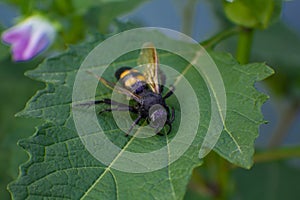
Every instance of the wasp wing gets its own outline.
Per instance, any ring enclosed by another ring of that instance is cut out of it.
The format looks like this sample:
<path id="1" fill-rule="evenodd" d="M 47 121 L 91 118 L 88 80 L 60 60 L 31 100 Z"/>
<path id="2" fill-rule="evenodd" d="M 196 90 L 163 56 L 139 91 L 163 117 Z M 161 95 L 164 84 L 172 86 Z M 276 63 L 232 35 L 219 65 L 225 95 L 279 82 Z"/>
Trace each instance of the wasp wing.
<path id="1" fill-rule="evenodd" d="M 107 87 L 113 90 L 115 90 L 119 93 L 123 94 L 137 101 L 138 102 L 140 102 L 140 96 L 139 96 L 124 88 L 119 86 L 114 83 L 112 83 L 101 77 L 90 71 L 87 71 L 87 72 L 95 77 L 103 84 Z"/>
<path id="2" fill-rule="evenodd" d="M 143 73 L 146 79 L 148 85 L 152 91 L 159 94 L 162 92 L 161 89 L 161 85 L 163 85 L 164 74 L 160 71 L 159 67 L 159 63 L 156 49 L 152 43 L 145 43 L 142 47 L 139 58 L 138 59 L 138 65 L 144 65 L 145 68 Z"/>

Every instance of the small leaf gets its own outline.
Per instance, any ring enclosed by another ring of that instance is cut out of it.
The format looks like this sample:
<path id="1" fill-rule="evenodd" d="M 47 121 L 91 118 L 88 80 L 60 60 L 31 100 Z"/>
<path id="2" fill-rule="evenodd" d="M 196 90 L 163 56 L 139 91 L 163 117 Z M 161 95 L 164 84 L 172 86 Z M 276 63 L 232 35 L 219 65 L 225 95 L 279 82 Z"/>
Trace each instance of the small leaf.
<path id="1" fill-rule="evenodd" d="M 224 1 L 224 7 L 225 13 L 228 18 L 229 19 L 236 24 L 241 25 L 245 27 L 252 28 L 260 28 L 264 29 L 268 27 L 270 23 L 278 19 L 280 15 L 281 9 L 282 0 L 263 0 L 265 1 L 257 0 L 235 0 L 231 2 Z"/>
<path id="2" fill-rule="evenodd" d="M 41 198 L 100 199 L 182 199 L 193 169 L 203 163 L 198 157 L 201 144 L 208 127 L 210 118 L 210 95 L 203 79 L 195 77 L 195 71 L 186 60 L 168 52 L 159 51 L 160 62 L 172 67 L 180 72 L 184 72 L 186 78 L 194 85 L 195 92 L 199 99 L 200 115 L 202 116 L 198 132 L 193 142 L 186 152 L 177 160 L 166 167 L 152 172 L 133 174 L 115 170 L 110 165 L 106 166 L 94 158 L 86 149 L 77 133 L 72 116 L 71 109 L 72 95 L 74 80 L 78 69 L 85 56 L 105 37 L 97 36 L 92 40 L 81 45 L 71 47 L 69 51 L 58 56 L 48 59 L 36 69 L 27 73 L 30 77 L 47 83 L 47 87 L 39 92 L 28 102 L 26 108 L 19 114 L 28 117 L 42 118 L 46 123 L 39 127 L 36 133 L 33 137 L 23 140 L 19 143 L 31 156 L 29 161 L 21 166 L 21 173 L 19 178 L 13 183 L 9 187 L 14 199 Z M 252 163 L 252 155 L 254 151 L 254 140 L 258 134 L 258 126 L 264 121 L 260 112 L 260 107 L 267 97 L 256 90 L 253 86 L 255 82 L 263 79 L 272 74 L 272 70 L 263 64 L 239 65 L 229 54 L 210 52 L 218 67 L 223 78 L 227 93 L 227 103 L 228 111 L 225 123 L 225 128 L 214 150 L 229 161 L 245 168 L 249 168 Z M 113 142 L 124 150 L 129 150 L 135 152 L 148 152 L 168 145 L 174 136 L 174 132 L 166 136 L 159 136 L 143 139 L 133 137 L 129 138 L 125 137 L 123 132 L 116 125 L 111 114 L 98 116 L 98 121 L 105 129 L 106 136 Z M 121 66 L 135 66 L 138 52 L 132 52 L 119 58 L 108 68 L 107 79 L 113 80 L 112 72 Z M 173 96 L 168 102 L 174 106 L 177 113 L 173 127 L 175 131 L 180 125 L 180 108 Z M 109 91 L 100 84 L 96 96 L 100 99 L 107 96 Z M 172 152 L 166 149 L 165 158 L 168 162 Z M 122 155 L 118 154 L 113 160 L 118 160 Z"/>

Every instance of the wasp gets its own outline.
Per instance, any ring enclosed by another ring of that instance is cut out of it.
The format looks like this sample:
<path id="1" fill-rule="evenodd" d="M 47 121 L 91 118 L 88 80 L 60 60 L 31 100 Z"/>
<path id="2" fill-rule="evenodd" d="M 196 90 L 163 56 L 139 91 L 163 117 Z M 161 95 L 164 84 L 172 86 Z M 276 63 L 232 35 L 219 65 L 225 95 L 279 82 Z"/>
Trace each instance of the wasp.
<path id="1" fill-rule="evenodd" d="M 142 48 L 138 60 L 138 64 L 145 66 L 142 72 L 130 67 L 121 67 L 115 72 L 115 76 L 120 84 L 116 84 L 108 81 L 102 77 L 97 76 L 93 74 L 99 81 L 107 87 L 115 90 L 119 93 L 126 95 L 130 99 L 134 101 L 133 105 L 129 105 L 114 101 L 108 98 L 92 102 L 95 104 L 105 104 L 110 105 L 110 107 L 99 112 L 99 114 L 114 111 L 128 111 L 137 114 L 138 116 L 133 122 L 126 134 L 127 137 L 132 130 L 141 120 L 145 120 L 156 130 L 156 134 L 162 134 L 158 131 L 166 125 L 170 126 L 167 133 L 168 135 L 172 129 L 172 124 L 175 118 L 175 112 L 174 107 L 169 107 L 166 102 L 166 99 L 172 95 L 174 90 L 174 86 L 171 86 L 168 92 L 164 95 L 163 94 L 165 79 L 166 78 L 164 74 L 159 68 L 159 63 L 156 49 L 152 43 L 145 43 Z"/>

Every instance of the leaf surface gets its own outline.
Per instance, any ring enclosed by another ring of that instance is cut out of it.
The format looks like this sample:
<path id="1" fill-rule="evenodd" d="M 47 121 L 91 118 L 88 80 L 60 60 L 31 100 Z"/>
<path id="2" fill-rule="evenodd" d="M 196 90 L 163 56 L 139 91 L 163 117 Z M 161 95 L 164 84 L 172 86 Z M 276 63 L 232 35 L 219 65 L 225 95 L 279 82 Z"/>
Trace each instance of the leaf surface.
<path id="1" fill-rule="evenodd" d="M 114 159 L 110 165 L 106 166 L 97 160 L 87 151 L 77 133 L 72 116 L 71 107 L 74 80 L 79 66 L 88 53 L 104 38 L 96 37 L 92 40 L 80 45 L 71 47 L 67 52 L 55 57 L 48 59 L 36 69 L 27 73 L 30 77 L 47 83 L 47 87 L 39 92 L 27 103 L 26 108 L 18 115 L 28 117 L 41 118 L 46 122 L 39 127 L 33 137 L 18 142 L 31 156 L 29 161 L 21 166 L 20 176 L 14 183 L 10 184 L 9 189 L 15 199 L 36 198 L 95 199 L 182 199 L 193 169 L 203 162 L 198 158 L 199 150 L 210 121 L 210 99 L 208 90 L 203 79 L 195 76 L 196 71 L 183 59 L 168 52 L 159 52 L 160 62 L 173 67 L 180 72 L 184 72 L 185 76 L 192 84 L 199 101 L 201 119 L 196 137 L 186 152 L 177 160 L 170 164 L 170 158 L 174 153 L 168 147 L 163 154 L 168 166 L 158 170 L 146 173 L 128 173 L 119 171 L 112 168 L 112 163 L 121 158 L 122 151 Z M 237 165 L 248 168 L 252 165 L 252 157 L 254 150 L 254 140 L 258 134 L 258 126 L 264 121 L 260 112 L 261 104 L 268 98 L 253 87 L 254 83 L 267 77 L 274 72 L 264 64 L 239 65 L 229 54 L 210 52 L 219 69 L 224 81 L 227 94 L 227 106 L 228 110 L 224 130 L 214 150 L 229 161 Z M 140 152 L 149 152 L 169 145 L 180 125 L 180 108 L 175 98 L 171 97 L 167 103 L 175 107 L 176 115 L 173 130 L 168 136 L 157 136 L 145 139 L 131 137 L 127 138 L 121 130 L 115 124 L 111 114 L 98 116 L 98 121 L 104 129 L 107 137 L 116 145 L 125 151 Z M 133 52 L 123 56 L 112 64 L 105 76 L 109 80 L 113 81 L 113 73 L 119 66 L 135 66 L 138 52 Z M 110 91 L 100 84 L 96 94 L 96 98 L 109 97 Z M 167 77 L 172 80 L 177 77 Z M 184 115 L 188 120 L 190 115 Z M 89 108 L 83 108 L 88 112 Z M 104 107 L 99 106 L 99 110 Z M 141 165 L 145 163 L 136 163 Z"/>

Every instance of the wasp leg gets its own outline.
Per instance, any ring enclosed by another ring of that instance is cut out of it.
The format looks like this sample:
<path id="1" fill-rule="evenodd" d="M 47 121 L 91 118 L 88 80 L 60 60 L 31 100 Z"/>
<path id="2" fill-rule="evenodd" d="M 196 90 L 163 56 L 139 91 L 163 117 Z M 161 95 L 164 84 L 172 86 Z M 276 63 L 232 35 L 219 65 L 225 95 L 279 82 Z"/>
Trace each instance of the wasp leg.
<path id="1" fill-rule="evenodd" d="M 166 99 L 170 97 L 173 93 L 175 89 L 174 85 L 173 87 L 172 85 L 169 90 L 163 98 L 164 99 Z"/>
<path id="2" fill-rule="evenodd" d="M 118 106 L 120 107 L 112 108 L 105 109 L 99 112 L 99 114 L 101 114 L 105 112 L 118 111 L 129 111 L 133 113 L 138 113 L 138 112 L 134 107 L 128 106 L 124 107 Z"/>
<path id="3" fill-rule="evenodd" d="M 172 124 L 169 120 L 166 122 L 166 125 L 170 126 L 169 127 L 169 131 L 168 129 L 167 135 L 171 132 L 172 128 Z M 157 135 L 163 136 L 166 135 L 160 132 L 158 132 Z"/>
<path id="4" fill-rule="evenodd" d="M 135 126 L 139 123 L 142 118 L 141 116 L 138 116 L 138 118 L 136 118 L 134 122 L 132 124 L 130 128 L 126 134 L 125 133 L 126 138 L 130 133 L 134 127 Z"/>
<path id="5" fill-rule="evenodd" d="M 173 123 L 175 119 L 175 111 L 174 107 L 172 107 L 172 111 L 170 121 L 169 119 L 170 123 Z"/>
<path id="6" fill-rule="evenodd" d="M 175 111 L 174 107 L 170 108 L 172 109 L 171 116 L 171 118 L 167 120 L 166 124 L 169 126 L 169 131 L 168 129 L 167 136 L 172 130 L 172 123 L 174 122 L 175 118 Z"/>
<path id="7" fill-rule="evenodd" d="M 169 118 L 166 122 L 166 125 L 170 126 L 169 127 L 169 131 L 168 129 L 167 135 L 171 132 L 172 128 L 172 123 L 174 122 L 175 118 L 175 111 L 174 107 L 170 108 L 172 109 L 171 114 L 170 120 Z M 163 134 L 160 132 L 159 132 L 157 134 L 162 136 L 165 134 Z M 168 113 L 169 111 L 169 107 L 167 107 L 168 109 Z"/>
<path id="8" fill-rule="evenodd" d="M 127 107 L 128 105 L 121 103 L 115 101 L 107 98 L 104 99 L 95 101 L 94 100 L 94 104 L 101 104 L 101 103 L 109 105 L 114 105 L 123 107 Z"/>
<path id="9" fill-rule="evenodd" d="M 96 104 L 102 104 L 102 103 L 104 104 L 118 106 L 115 108 L 111 108 L 105 109 L 99 112 L 99 114 L 101 114 L 105 112 L 118 111 L 127 111 L 127 110 L 131 112 L 136 113 L 138 112 L 134 107 L 126 105 L 126 104 L 121 103 L 114 101 L 110 99 L 102 99 L 104 100 L 99 100 L 92 102 L 89 103 Z"/>
<path id="10" fill-rule="evenodd" d="M 164 85 L 160 85 L 160 93 L 162 93 L 164 89 Z"/>
<path id="11" fill-rule="evenodd" d="M 93 101 L 91 101 L 79 104 L 77 105 L 84 106 L 88 106 L 100 104 L 114 105 L 119 106 L 125 107 L 128 106 L 128 105 L 114 101 L 110 99 L 106 98 L 105 99 Z"/>
<path id="12" fill-rule="evenodd" d="M 168 129 L 167 136 L 172 130 L 172 122 L 168 121 L 167 124 L 169 127 L 169 131 Z"/>

